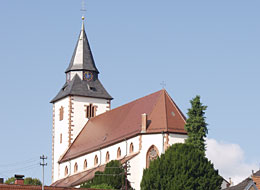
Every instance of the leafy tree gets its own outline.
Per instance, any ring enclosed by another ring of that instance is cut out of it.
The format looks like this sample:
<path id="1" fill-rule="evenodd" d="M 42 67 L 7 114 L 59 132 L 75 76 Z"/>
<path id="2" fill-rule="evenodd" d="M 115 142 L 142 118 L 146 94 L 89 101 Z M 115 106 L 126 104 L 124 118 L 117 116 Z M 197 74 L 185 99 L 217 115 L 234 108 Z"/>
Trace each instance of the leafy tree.
<path id="1" fill-rule="evenodd" d="M 12 177 L 8 178 L 5 182 L 5 184 L 14 184 L 15 182 L 15 177 Z"/>
<path id="2" fill-rule="evenodd" d="M 111 186 L 107 184 L 99 184 L 97 185 L 92 185 L 91 188 L 94 189 L 107 189 L 111 190 L 115 189 Z"/>
<path id="3" fill-rule="evenodd" d="M 124 186 L 125 182 L 124 170 L 122 166 L 119 161 L 115 160 L 112 160 L 114 161 L 111 161 L 107 164 L 105 169 L 104 172 L 97 172 L 95 173 L 95 177 L 91 180 L 81 185 L 82 188 L 95 188 L 99 187 L 101 185 L 107 186 L 113 189 L 120 189 Z M 130 188 L 129 181 L 128 183 L 128 187 Z"/>
<path id="4" fill-rule="evenodd" d="M 27 185 L 42 185 L 41 181 L 39 179 L 35 178 L 28 177 L 24 179 L 24 184 Z M 16 177 L 12 177 L 8 178 L 5 182 L 7 184 L 14 184 L 16 179 L 14 178 Z"/>
<path id="5" fill-rule="evenodd" d="M 141 185 L 141 190 L 149 190 L 153 189 L 162 190 L 212 190 L 217 190 L 221 188 L 222 178 L 218 175 L 218 171 L 214 169 L 213 164 L 207 159 L 203 153 L 190 144 L 183 144 L 179 143 L 173 145 L 163 154 L 157 159 L 151 162 L 150 167 L 144 170 Z"/>
<path id="6" fill-rule="evenodd" d="M 207 106 L 202 105 L 202 103 L 200 101 L 200 96 L 197 95 L 197 96 L 190 101 L 191 105 L 191 107 L 188 111 L 187 116 L 188 114 L 188 118 L 186 122 L 185 129 L 187 130 L 188 134 L 188 138 L 186 141 L 187 144 L 191 144 L 197 148 L 205 154 L 206 147 L 205 143 L 205 139 L 208 132 L 207 125 L 207 124 L 205 121 L 205 111 L 207 108 Z"/>
<path id="7" fill-rule="evenodd" d="M 42 185 L 41 181 L 39 179 L 35 178 L 28 177 L 24 179 L 24 184 L 27 185 L 37 185 L 35 186 L 40 185 L 38 186 Z"/>

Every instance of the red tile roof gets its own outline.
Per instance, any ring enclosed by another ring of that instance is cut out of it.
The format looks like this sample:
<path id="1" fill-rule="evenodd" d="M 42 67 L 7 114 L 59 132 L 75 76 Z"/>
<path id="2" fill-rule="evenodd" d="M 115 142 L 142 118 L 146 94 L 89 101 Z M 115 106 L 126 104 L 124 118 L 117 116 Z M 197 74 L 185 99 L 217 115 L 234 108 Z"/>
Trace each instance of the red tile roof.
<path id="1" fill-rule="evenodd" d="M 154 133 L 169 132 L 174 133 L 187 134 L 184 128 L 185 124 L 185 117 L 177 106 L 164 89 L 136 100 L 90 119 L 67 151 L 60 160 L 61 163 L 69 160 L 75 158 L 111 145 L 132 137 L 139 135 L 141 132 L 141 114 L 146 113 L 148 116 L 148 122 L 147 133 Z"/>

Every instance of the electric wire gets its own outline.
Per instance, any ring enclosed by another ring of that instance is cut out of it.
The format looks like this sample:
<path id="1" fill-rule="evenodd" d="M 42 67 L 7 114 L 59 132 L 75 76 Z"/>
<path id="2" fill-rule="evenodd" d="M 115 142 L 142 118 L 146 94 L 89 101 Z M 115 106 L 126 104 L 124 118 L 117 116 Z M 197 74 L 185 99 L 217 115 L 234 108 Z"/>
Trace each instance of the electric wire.
<path id="1" fill-rule="evenodd" d="M 40 159 L 37 159 L 39 158 L 34 157 L 23 161 L 21 161 L 16 162 L 5 164 L 0 164 L 0 167 L 16 167 L 18 165 L 22 165 L 34 162 Z"/>

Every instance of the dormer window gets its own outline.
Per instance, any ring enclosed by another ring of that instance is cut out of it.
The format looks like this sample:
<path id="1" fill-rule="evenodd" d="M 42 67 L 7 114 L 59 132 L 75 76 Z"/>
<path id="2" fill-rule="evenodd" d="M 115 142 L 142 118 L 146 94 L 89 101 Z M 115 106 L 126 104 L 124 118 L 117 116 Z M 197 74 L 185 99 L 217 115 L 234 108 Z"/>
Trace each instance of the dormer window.
<path id="1" fill-rule="evenodd" d="M 92 105 L 94 104 L 88 104 L 90 105 L 84 107 L 86 107 L 85 113 L 86 111 L 86 118 L 90 119 L 91 118 L 96 116 L 96 110 L 97 106 Z"/>

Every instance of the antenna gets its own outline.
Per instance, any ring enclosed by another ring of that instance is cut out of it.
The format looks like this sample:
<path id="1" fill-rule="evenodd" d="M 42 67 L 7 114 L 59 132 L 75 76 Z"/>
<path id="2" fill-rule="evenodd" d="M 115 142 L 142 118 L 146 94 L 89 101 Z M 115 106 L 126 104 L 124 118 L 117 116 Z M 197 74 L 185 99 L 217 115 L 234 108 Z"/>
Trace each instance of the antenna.
<path id="1" fill-rule="evenodd" d="M 80 10 L 82 13 L 82 19 L 84 19 L 86 11 L 86 5 L 85 0 L 82 0 L 82 6 Z"/>

